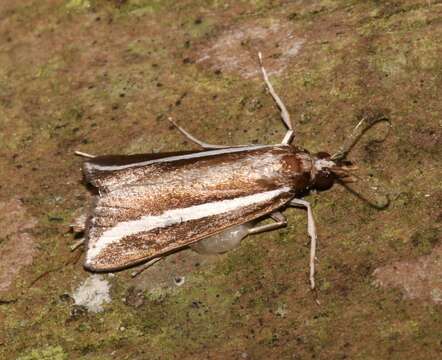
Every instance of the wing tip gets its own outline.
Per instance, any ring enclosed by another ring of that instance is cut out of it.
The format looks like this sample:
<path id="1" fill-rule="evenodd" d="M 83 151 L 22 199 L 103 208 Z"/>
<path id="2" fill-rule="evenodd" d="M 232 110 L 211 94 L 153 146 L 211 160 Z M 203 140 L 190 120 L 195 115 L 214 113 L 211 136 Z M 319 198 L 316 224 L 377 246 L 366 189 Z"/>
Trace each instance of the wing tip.
<path id="1" fill-rule="evenodd" d="M 99 261 L 97 261 L 99 256 L 94 245 L 90 246 L 90 242 L 88 240 L 87 242 L 86 254 L 85 259 L 83 265 L 84 268 L 89 271 L 94 272 L 106 271 L 106 267 Z"/>
<path id="2" fill-rule="evenodd" d="M 83 267 L 88 271 L 96 273 L 103 272 L 110 272 L 118 270 L 115 266 L 111 266 L 110 264 L 101 263 L 94 260 L 95 259 L 90 259 L 86 258 L 83 264 Z"/>
<path id="3" fill-rule="evenodd" d="M 86 257 L 84 261 L 83 266 L 86 270 L 93 272 L 97 272 L 102 271 L 101 267 L 99 266 L 97 262 L 94 258 L 90 256 L 90 254 L 89 250 L 87 250 L 86 255 Z"/>
<path id="4" fill-rule="evenodd" d="M 97 272 L 97 268 L 95 266 L 93 262 L 89 262 L 88 260 L 85 260 L 83 264 L 83 267 L 88 271 L 93 272 Z"/>

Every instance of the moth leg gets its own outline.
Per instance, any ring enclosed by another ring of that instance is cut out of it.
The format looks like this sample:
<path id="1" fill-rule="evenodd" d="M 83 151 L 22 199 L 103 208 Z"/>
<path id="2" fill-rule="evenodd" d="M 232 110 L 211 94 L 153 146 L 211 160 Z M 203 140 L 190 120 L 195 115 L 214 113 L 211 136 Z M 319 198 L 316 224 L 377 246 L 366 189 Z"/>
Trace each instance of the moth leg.
<path id="1" fill-rule="evenodd" d="M 289 144 L 293 139 L 294 135 L 294 131 L 290 116 L 284 104 L 281 99 L 276 93 L 274 89 L 269 80 L 268 75 L 263 65 L 262 57 L 262 53 L 259 51 L 258 56 L 262 74 L 268 90 L 272 97 L 275 102 L 280 110 L 280 114 L 281 118 L 286 126 L 287 126 L 288 130 L 282 141 L 282 144 Z"/>
<path id="2" fill-rule="evenodd" d="M 273 230 L 287 225 L 287 221 L 285 217 L 282 213 L 278 212 L 274 212 L 269 215 L 275 222 L 276 223 L 262 225 L 254 227 L 250 229 L 249 228 L 248 234 L 256 234 L 261 232 Z"/>
<path id="3" fill-rule="evenodd" d="M 140 266 L 137 270 L 132 272 L 131 275 L 132 279 L 133 278 L 139 275 L 144 271 L 159 261 L 165 259 L 162 257 L 158 257 L 153 259 L 152 259 L 145 263 L 141 265 Z"/>
<path id="4" fill-rule="evenodd" d="M 310 203 L 307 201 L 299 199 L 293 199 L 290 203 L 290 205 L 303 207 L 307 209 L 308 233 L 311 239 L 310 256 L 310 279 L 311 289 L 315 289 L 315 271 L 316 247 L 317 237 L 315 224 L 311 207 Z"/>
<path id="5" fill-rule="evenodd" d="M 230 147 L 232 146 L 219 145 L 209 144 L 202 141 L 196 138 L 188 132 L 183 128 L 176 124 L 171 117 L 168 117 L 168 119 L 183 135 L 191 141 L 195 143 L 205 149 L 220 149 Z"/>
<path id="6" fill-rule="evenodd" d="M 89 158 L 94 158 L 97 156 L 93 155 L 79 151 L 75 151 L 74 153 L 79 156 Z"/>
<path id="7" fill-rule="evenodd" d="M 74 251 L 82 245 L 84 244 L 85 240 L 85 238 L 81 238 L 72 245 L 70 247 L 71 251 Z"/>

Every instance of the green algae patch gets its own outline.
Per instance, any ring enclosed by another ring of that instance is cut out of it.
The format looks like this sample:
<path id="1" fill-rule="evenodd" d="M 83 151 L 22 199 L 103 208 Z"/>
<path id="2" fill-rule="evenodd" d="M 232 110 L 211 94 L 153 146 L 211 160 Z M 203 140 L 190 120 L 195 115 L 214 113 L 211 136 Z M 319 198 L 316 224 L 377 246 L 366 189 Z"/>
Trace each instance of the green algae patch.
<path id="1" fill-rule="evenodd" d="M 88 0 L 68 0 L 65 6 L 67 10 L 83 10 L 91 8 L 91 2 Z"/>
<path id="2" fill-rule="evenodd" d="M 49 78 L 54 76 L 57 71 L 65 66 L 62 59 L 56 58 L 55 59 L 51 59 L 49 62 L 38 67 L 35 71 L 35 72 L 34 76 L 38 78 Z"/>
<path id="3" fill-rule="evenodd" d="M 215 28 L 215 24 L 213 20 L 209 18 L 197 17 L 195 19 L 191 20 L 184 25 L 183 27 L 191 39 L 192 38 L 200 38 L 204 36 L 208 36 Z"/>
<path id="4" fill-rule="evenodd" d="M 152 15 L 157 13 L 168 8 L 169 7 L 174 4 L 174 1 L 152 0 L 130 0 L 126 1 L 122 1 L 120 8 L 121 13 L 136 17 L 142 17 L 146 15 Z"/>
<path id="5" fill-rule="evenodd" d="M 17 360 L 66 360 L 69 358 L 67 353 L 63 351 L 62 347 L 58 346 L 50 346 L 45 348 L 34 350 L 31 351 L 25 355 L 22 355 L 17 358 Z"/>

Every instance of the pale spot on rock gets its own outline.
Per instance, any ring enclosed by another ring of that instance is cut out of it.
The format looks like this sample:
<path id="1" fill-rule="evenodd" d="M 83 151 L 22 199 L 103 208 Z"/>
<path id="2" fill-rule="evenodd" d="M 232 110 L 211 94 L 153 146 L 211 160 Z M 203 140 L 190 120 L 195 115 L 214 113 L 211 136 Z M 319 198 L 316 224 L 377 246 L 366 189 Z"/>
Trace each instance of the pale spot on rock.
<path id="1" fill-rule="evenodd" d="M 83 306 L 87 308 L 89 312 L 97 313 L 103 311 L 103 304 L 111 302 L 111 298 L 109 293 L 110 289 L 110 285 L 108 281 L 101 275 L 93 275 L 85 280 L 85 282 L 76 289 L 73 295 L 73 298 L 75 302 L 75 305 Z"/>
<path id="2" fill-rule="evenodd" d="M 202 269 L 206 269 L 228 255 L 205 255 L 199 254 L 191 250 L 182 250 L 166 257 L 161 261 L 150 267 L 138 276 L 131 280 L 135 290 L 148 294 L 150 298 L 159 299 L 163 298 L 165 294 L 174 294 L 181 288 L 192 287 L 193 273 Z"/>
<path id="3" fill-rule="evenodd" d="M 406 299 L 417 299 L 428 300 L 438 304 L 442 304 L 442 246 L 434 248 L 431 254 L 420 257 L 414 260 L 396 262 L 390 265 L 378 268 L 373 272 L 376 279 L 376 284 L 385 287 L 393 287 L 401 289 Z"/>
<path id="4" fill-rule="evenodd" d="M 210 67 L 212 70 L 238 74 L 245 78 L 251 78 L 260 75 L 257 58 L 258 51 L 263 52 L 266 70 L 270 75 L 282 73 L 292 59 L 298 54 L 305 40 L 292 32 L 290 24 L 274 20 L 269 24 L 242 24 L 238 26 L 227 30 L 223 32 L 213 41 L 199 48 L 196 57 L 196 63 Z"/>
<path id="5" fill-rule="evenodd" d="M 15 198 L 5 202 L 0 202 L 0 260 L 0 291 L 7 291 L 22 268 L 31 264 L 36 251 L 33 236 L 28 232 L 36 225 L 36 220 L 26 214 L 26 209 L 19 199 Z"/>

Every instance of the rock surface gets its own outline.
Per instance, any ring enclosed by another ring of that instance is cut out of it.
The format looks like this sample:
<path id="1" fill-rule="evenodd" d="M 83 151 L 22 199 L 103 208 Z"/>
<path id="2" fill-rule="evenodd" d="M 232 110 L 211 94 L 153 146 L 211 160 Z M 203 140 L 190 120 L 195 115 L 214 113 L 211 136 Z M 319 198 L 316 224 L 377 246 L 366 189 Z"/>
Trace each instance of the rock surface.
<path id="1" fill-rule="evenodd" d="M 441 147 L 442 91 L 442 1 L 413 0 L 377 1 L 295 1 L 277 0 L 211 1 L 177 0 L 23 0 L 0 2 L 0 289 L 0 358 L 9 359 L 291 359 L 441 359 L 442 313 L 440 299 L 440 238 L 442 223 Z M 168 115 L 196 137 L 213 144 L 275 144 L 281 141 L 286 130 L 259 74 L 256 52 L 261 50 L 273 86 L 288 108 L 296 130 L 295 144 L 312 152 L 336 152 L 362 117 L 375 113 L 389 117 L 393 127 L 384 141 L 381 127 L 365 135 L 349 155 L 364 180 L 354 184 L 355 190 L 370 192 L 373 187 L 385 188 L 392 201 L 387 210 L 376 211 L 341 187 L 304 197 L 312 204 L 318 233 L 317 292 L 311 293 L 308 282 L 309 243 L 305 210 L 285 209 L 288 227 L 246 238 L 239 248 L 218 257 L 203 257 L 188 251 L 178 252 L 134 279 L 130 275 L 133 269 L 103 276 L 109 284 L 111 302 L 101 304 L 103 311 L 95 313 L 73 302 L 71 294 L 92 275 L 83 269 L 84 253 L 70 251 L 75 235 L 68 231 L 78 209 L 89 207 L 93 191 L 82 182 L 81 159 L 73 154 L 75 150 L 96 154 L 179 151 L 197 149 L 169 125 Z"/>

